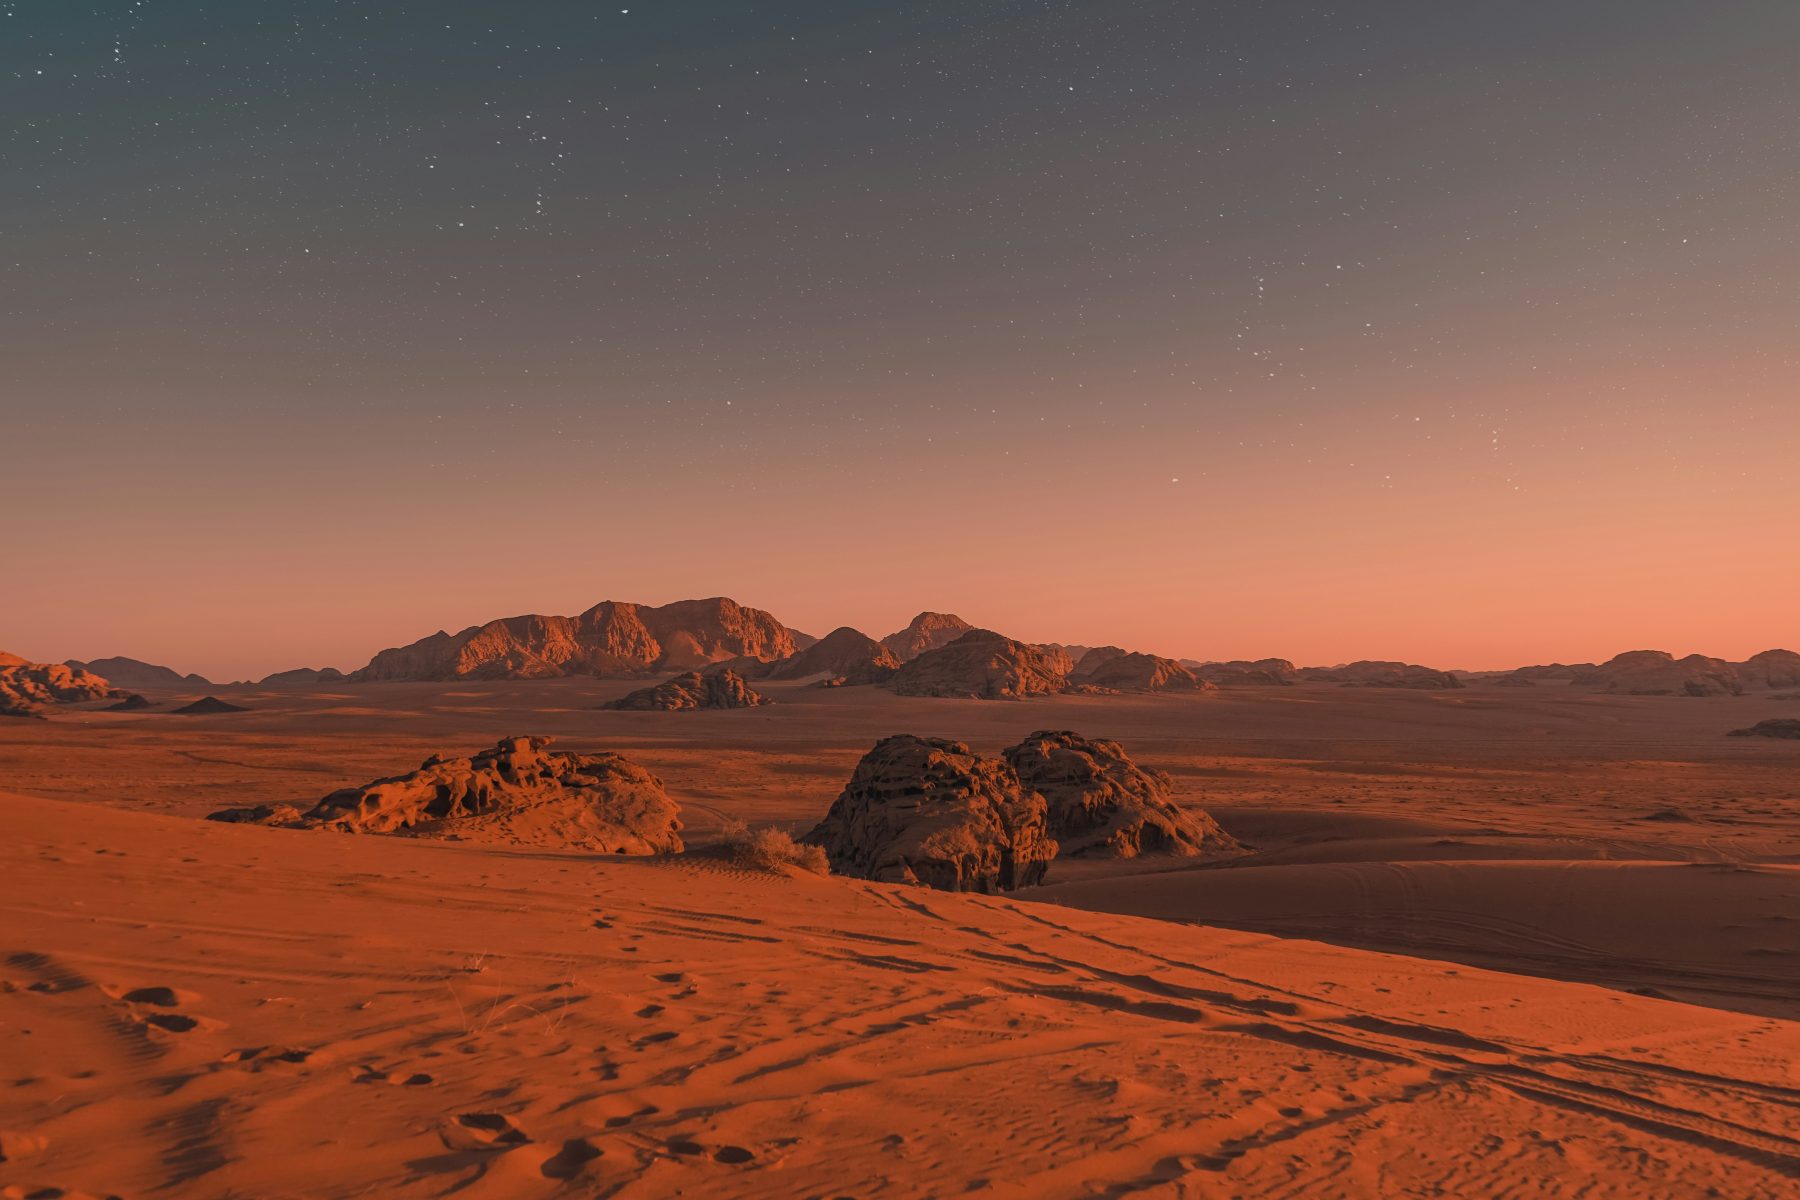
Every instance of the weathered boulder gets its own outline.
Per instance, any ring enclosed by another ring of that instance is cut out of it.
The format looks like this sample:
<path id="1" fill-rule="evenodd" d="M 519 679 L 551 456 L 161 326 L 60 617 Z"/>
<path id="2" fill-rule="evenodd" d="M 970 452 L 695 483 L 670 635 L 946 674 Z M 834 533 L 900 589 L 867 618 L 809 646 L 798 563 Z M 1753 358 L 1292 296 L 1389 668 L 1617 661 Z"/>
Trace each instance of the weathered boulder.
<path id="1" fill-rule="evenodd" d="M 762 672 L 762 677 L 780 680 L 800 679 L 818 675 L 842 679 L 842 686 L 877 683 L 888 679 L 900 665 L 900 660 L 883 644 L 850 627 L 840 627 L 812 645 L 790 657 L 772 664 Z"/>
<path id="2" fill-rule="evenodd" d="M 713 672 L 691 672 L 649 687 L 636 690 L 623 697 L 600 706 L 604 709 L 644 711 L 673 711 L 707 709 L 734 709 L 760 706 L 768 702 L 732 669 Z"/>
<path id="3" fill-rule="evenodd" d="M 1058 693 L 1066 690 L 1069 681 L 1038 648 L 987 630 L 971 630 L 944 646 L 924 653 L 902 664 L 890 682 L 897 695 L 986 699 L 1018 699 L 1026 696 Z"/>
<path id="4" fill-rule="evenodd" d="M 992 893 L 1040 883 L 1058 849 L 1047 833 L 1045 799 L 1024 787 L 1005 760 L 982 758 L 960 742 L 899 734 L 880 741 L 862 760 L 823 821 L 803 840 L 824 848 L 835 873 L 880 881 L 921 884 L 942 890 Z"/>
<path id="5" fill-rule="evenodd" d="M 1046 800 L 1048 829 L 1065 857 L 1133 858 L 1146 854 L 1166 854 L 1186 857 L 1232 855 L 1242 849 L 1205 811 L 1181 809 L 1172 798 L 1170 780 L 1165 774 L 1140 768 L 1116 741 L 1087 738 L 1069 731 L 1038 731 L 1003 753 L 1024 788 L 1037 792 Z"/>
<path id="6" fill-rule="evenodd" d="M 906 628 L 882 639 L 882 644 L 903 663 L 924 653 L 943 647 L 975 627 L 956 615 L 926 611 L 917 615 Z"/>
<path id="7" fill-rule="evenodd" d="M 534 845 L 579 847 L 603 853 L 647 855 L 682 851 L 680 811 L 655 776 L 619 754 L 547 753 L 548 737 L 512 737 L 467 759 L 431 757 L 416 771 L 331 793 L 302 815 L 286 804 L 211 813 L 212 820 L 273 824 L 354 833 L 395 834 Z"/>

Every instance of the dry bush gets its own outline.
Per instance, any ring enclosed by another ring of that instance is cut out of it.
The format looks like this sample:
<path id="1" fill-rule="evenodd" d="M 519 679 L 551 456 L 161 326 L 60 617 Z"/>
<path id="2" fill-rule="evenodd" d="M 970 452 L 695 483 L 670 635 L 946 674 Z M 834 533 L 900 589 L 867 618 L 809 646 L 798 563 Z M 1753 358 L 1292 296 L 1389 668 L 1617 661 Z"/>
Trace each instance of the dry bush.
<path id="1" fill-rule="evenodd" d="M 829 863 L 823 847 L 799 843 L 787 832 L 770 826 L 752 831 L 744 822 L 731 821 L 725 825 L 722 837 L 723 844 L 738 864 L 768 869 L 790 866 L 821 875 L 830 873 Z"/>

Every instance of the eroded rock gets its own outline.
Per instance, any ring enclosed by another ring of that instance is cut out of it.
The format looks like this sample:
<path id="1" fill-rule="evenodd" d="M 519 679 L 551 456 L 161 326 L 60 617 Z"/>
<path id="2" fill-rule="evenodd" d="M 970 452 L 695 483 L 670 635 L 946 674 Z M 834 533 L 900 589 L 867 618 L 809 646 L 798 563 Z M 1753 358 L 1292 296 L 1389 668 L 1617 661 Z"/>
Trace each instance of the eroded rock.
<path id="1" fill-rule="evenodd" d="M 768 703 L 764 697 L 749 686 L 742 676 L 731 670 L 691 672 L 652 686 L 640 689 L 601 706 L 605 709 L 643 711 L 677 711 L 707 709 L 733 709 L 755 707 Z"/>
<path id="2" fill-rule="evenodd" d="M 1040 883 L 1058 849 L 1047 833 L 1045 799 L 1024 787 L 1008 762 L 974 755 L 967 745 L 944 739 L 899 735 L 883 739 L 863 759 L 824 819 L 804 840 L 824 848 L 835 873 L 880 881 L 921 884 L 942 890 L 993 893 Z"/>
<path id="3" fill-rule="evenodd" d="M 430 757 L 417 771 L 330 793 L 304 814 L 285 804 L 211 813 L 211 820 L 281 825 L 351 833 L 396 834 L 491 842 L 584 848 L 604 853 L 648 855 L 682 851 L 680 811 L 657 777 L 621 755 L 547 752 L 551 737 L 509 737 L 493 748 L 465 758 Z"/>
<path id="4" fill-rule="evenodd" d="M 1206 812 L 1181 808 L 1173 800 L 1170 780 L 1165 774 L 1140 768 L 1116 741 L 1088 738 L 1070 731 L 1038 731 L 1003 753 L 1024 788 L 1040 793 L 1047 803 L 1047 824 L 1064 857 L 1134 858 L 1146 854 L 1167 854 L 1184 857 L 1232 855 L 1242 849 Z"/>

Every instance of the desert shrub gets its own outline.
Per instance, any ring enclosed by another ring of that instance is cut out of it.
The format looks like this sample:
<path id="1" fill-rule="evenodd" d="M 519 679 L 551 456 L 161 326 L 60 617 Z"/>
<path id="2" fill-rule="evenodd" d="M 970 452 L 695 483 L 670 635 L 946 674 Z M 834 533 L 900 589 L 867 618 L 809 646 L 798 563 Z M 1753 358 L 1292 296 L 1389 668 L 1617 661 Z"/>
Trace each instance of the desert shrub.
<path id="1" fill-rule="evenodd" d="M 797 842 L 786 831 L 772 827 L 753 830 L 740 821 L 726 823 L 721 840 L 737 863 L 767 869 L 790 866 L 818 874 L 829 874 L 829 862 L 822 847 Z"/>

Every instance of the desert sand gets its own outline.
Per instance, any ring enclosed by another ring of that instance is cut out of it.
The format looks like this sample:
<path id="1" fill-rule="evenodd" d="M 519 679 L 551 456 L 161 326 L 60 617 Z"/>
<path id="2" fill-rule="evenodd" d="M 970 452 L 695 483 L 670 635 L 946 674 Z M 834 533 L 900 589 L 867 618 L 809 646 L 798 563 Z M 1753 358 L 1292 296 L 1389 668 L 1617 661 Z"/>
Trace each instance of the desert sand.
<path id="1" fill-rule="evenodd" d="M 1597 694 L 1560 685 L 1388 691 L 1317 683 L 1196 693 L 961 701 L 759 680 L 766 707 L 675 713 L 600 710 L 642 682 L 559 678 L 475 683 L 320 683 L 209 689 L 245 711 L 174 717 L 202 691 L 151 690 L 148 711 L 73 709 L 0 727 L 0 903 L 6 934 L 0 971 L 0 1184 L 19 1194 L 306 1197 L 350 1195 L 901 1196 L 1785 1196 L 1800 1160 L 1800 742 L 1727 734 L 1796 712 L 1794 699 L 1766 693 L 1702 698 Z M 1041 728 L 1116 739 L 1247 850 L 1231 860 L 1056 858 L 1041 886 L 994 898 L 739 866 L 711 848 L 731 820 L 802 833 L 821 819 L 868 748 L 898 731 L 955 739 L 990 757 Z M 211 823 L 203 815 L 232 805 L 297 805 L 521 734 L 555 736 L 559 751 L 624 754 L 659 778 L 680 807 L 688 854 L 655 858 Z"/>

